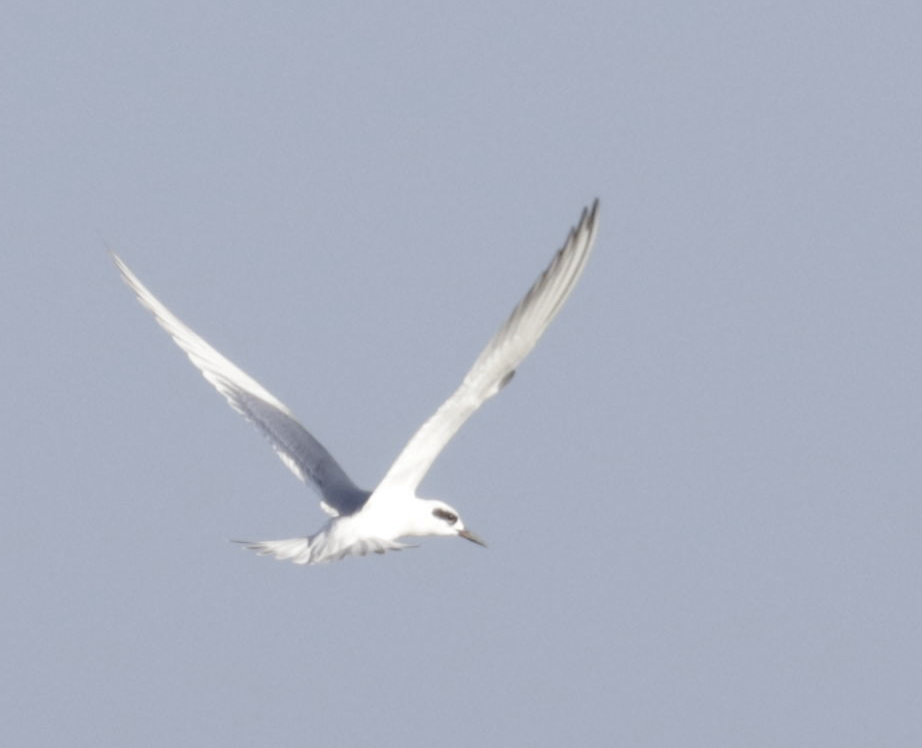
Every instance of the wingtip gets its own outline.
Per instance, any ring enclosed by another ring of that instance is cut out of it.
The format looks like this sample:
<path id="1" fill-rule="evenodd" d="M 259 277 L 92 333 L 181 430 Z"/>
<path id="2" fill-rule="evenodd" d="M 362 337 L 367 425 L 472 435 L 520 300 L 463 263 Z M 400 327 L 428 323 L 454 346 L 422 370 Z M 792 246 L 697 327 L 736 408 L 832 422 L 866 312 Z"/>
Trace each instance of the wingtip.
<path id="1" fill-rule="evenodd" d="M 589 248 L 590 252 L 593 244 L 594 244 L 595 236 L 598 230 L 598 215 L 600 207 L 600 200 L 597 196 L 588 207 L 584 209 L 580 222 L 573 232 L 578 234 L 584 232 L 588 235 Z"/>
<path id="2" fill-rule="evenodd" d="M 600 200 L 597 196 L 586 210 L 584 208 L 584 217 L 587 223 L 591 225 L 595 224 L 600 205 Z"/>
<path id="3" fill-rule="evenodd" d="M 123 280 L 127 283 L 131 273 L 128 267 L 124 261 L 110 246 L 106 245 L 106 250 L 111 260 L 119 272 Z"/>
<path id="4" fill-rule="evenodd" d="M 576 225 L 571 227 L 568 237 L 568 242 L 584 232 L 588 232 L 594 235 L 597 228 L 597 219 L 600 206 L 600 200 L 597 196 L 589 205 L 584 206 L 579 220 Z"/>

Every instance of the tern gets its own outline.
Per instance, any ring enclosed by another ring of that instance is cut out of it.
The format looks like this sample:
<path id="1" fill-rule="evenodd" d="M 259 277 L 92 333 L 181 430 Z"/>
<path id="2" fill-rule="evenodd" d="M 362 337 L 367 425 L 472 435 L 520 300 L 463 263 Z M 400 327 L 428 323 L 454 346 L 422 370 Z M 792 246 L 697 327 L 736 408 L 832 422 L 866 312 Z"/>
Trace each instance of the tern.
<path id="1" fill-rule="evenodd" d="M 457 536 L 485 546 L 484 541 L 467 529 L 457 510 L 443 501 L 416 496 L 418 486 L 448 442 L 475 411 L 506 385 L 567 300 L 585 267 L 597 233 L 598 199 L 584 210 L 577 225 L 571 229 L 564 244 L 480 354 L 458 388 L 414 434 L 373 492 L 357 487 L 328 451 L 303 427 L 287 406 L 205 341 L 161 303 L 114 252 L 110 253 L 125 282 L 202 374 L 232 406 L 266 436 L 281 460 L 300 480 L 320 493 L 322 507 L 331 517 L 314 535 L 281 540 L 238 541 L 257 553 L 300 564 L 320 564 L 344 558 L 413 547 L 400 542 L 401 538 L 424 536 Z"/>

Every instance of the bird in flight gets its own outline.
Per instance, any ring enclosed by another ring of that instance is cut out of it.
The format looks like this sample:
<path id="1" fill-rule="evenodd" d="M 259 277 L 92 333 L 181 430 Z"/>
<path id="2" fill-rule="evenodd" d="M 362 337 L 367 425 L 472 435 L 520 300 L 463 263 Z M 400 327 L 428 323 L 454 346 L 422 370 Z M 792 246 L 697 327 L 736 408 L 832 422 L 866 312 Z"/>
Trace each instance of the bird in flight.
<path id="1" fill-rule="evenodd" d="M 164 306 L 140 281 L 117 254 L 111 255 L 126 283 L 202 374 L 233 407 L 265 435 L 284 464 L 301 480 L 318 491 L 322 507 L 331 517 L 316 534 L 283 540 L 241 541 L 248 549 L 298 564 L 320 564 L 352 556 L 410 548 L 399 539 L 416 536 L 458 536 L 482 545 L 486 544 L 466 527 L 455 508 L 440 500 L 417 497 L 416 490 L 438 455 L 468 418 L 486 401 L 504 387 L 566 301 L 584 269 L 596 236 L 598 200 L 583 211 L 577 226 L 571 229 L 565 242 L 473 364 L 458 388 L 414 434 L 373 492 L 357 487 L 327 450 L 300 423 L 286 405 L 210 345 Z"/>

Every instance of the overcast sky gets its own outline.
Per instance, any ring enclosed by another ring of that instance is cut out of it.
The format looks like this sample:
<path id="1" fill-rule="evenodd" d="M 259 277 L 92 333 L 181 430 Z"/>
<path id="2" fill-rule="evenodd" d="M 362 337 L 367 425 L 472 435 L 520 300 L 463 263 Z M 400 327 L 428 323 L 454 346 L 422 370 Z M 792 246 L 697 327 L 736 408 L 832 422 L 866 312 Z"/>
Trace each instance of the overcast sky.
<path id="1" fill-rule="evenodd" d="M 20 746 L 708 746 L 917 746 L 922 744 L 922 600 L 922 344 L 922 10 L 917 2 L 436 2 L 89 3 L 6 2 L 0 29 L 0 292 L 4 385 L 0 705 L 4 744 Z M 307 568 L 256 557 L 227 542 L 231 538 L 275 539 L 313 532 L 325 520 L 314 495 L 290 476 L 254 430 L 222 403 L 121 283 L 104 249 L 110 244 L 173 311 L 291 407 L 360 485 L 372 488 L 418 425 L 441 403 L 596 195 L 602 203 L 597 249 L 571 300 L 508 388 L 469 421 L 422 484 L 423 494 L 449 500 L 490 547 L 439 537 L 409 551 Z"/>

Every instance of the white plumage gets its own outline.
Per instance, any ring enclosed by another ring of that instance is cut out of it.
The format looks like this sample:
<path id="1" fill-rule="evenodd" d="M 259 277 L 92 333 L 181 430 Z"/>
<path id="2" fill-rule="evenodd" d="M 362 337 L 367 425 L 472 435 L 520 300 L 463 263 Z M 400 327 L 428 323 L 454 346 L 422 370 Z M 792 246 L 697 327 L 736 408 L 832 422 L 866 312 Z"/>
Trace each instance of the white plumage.
<path id="1" fill-rule="evenodd" d="M 585 211 L 562 247 L 479 356 L 459 387 L 413 435 L 373 493 L 357 487 L 326 449 L 297 421 L 289 408 L 200 337 L 164 306 L 139 280 L 116 254 L 111 255 L 125 282 L 205 377 L 227 400 L 232 407 L 256 426 L 268 439 L 281 460 L 300 479 L 320 492 L 322 506 L 332 518 L 314 535 L 283 540 L 246 542 L 247 548 L 300 564 L 317 564 L 357 555 L 405 548 L 399 538 L 432 535 L 458 536 L 483 544 L 478 537 L 466 529 L 456 510 L 442 501 L 417 497 L 416 490 L 438 455 L 466 420 L 488 399 L 501 390 L 562 307 L 584 269 L 597 234 L 598 201 Z"/>

